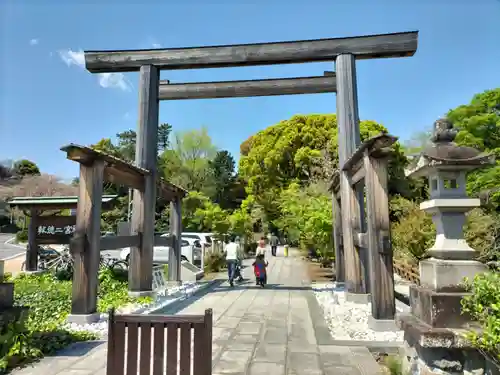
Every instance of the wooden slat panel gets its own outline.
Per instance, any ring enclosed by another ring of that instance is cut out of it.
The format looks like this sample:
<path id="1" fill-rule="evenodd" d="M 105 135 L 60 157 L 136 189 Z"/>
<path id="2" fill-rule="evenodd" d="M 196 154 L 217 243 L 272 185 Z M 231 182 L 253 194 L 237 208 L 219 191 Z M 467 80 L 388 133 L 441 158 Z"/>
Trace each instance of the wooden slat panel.
<path id="1" fill-rule="evenodd" d="M 205 359 L 205 349 L 206 341 L 204 337 L 205 328 L 204 323 L 198 323 L 193 325 L 194 331 L 193 359 L 193 375 L 203 375 L 207 374 Z M 210 369 L 209 369 L 211 374 L 211 367 Z"/>
<path id="2" fill-rule="evenodd" d="M 124 236 L 101 237 L 100 242 L 100 250 L 112 250 L 119 249 L 127 247 L 135 246 L 139 246 L 140 242 L 140 235 L 126 235 Z"/>
<path id="3" fill-rule="evenodd" d="M 205 375 L 212 375 L 212 347 L 213 339 L 212 335 L 213 329 L 213 310 L 208 308 L 205 312 L 204 320 L 205 320 L 204 326 L 205 332 L 204 330 L 205 346 Z"/>
<path id="4" fill-rule="evenodd" d="M 127 326 L 127 364 L 126 375 L 137 375 L 138 367 L 138 349 L 139 331 L 139 327 L 138 323 L 128 323 Z"/>
<path id="5" fill-rule="evenodd" d="M 179 325 L 180 331 L 180 375 L 189 375 L 191 371 L 191 339 L 192 333 L 191 324 L 187 323 L 183 323 Z"/>
<path id="6" fill-rule="evenodd" d="M 167 362 L 166 375 L 177 375 L 178 359 L 178 325 L 174 323 L 170 323 L 166 325 L 168 330 L 167 333 Z"/>
<path id="7" fill-rule="evenodd" d="M 148 323 L 140 323 L 140 333 L 141 337 L 140 342 L 140 375 L 150 375 L 151 363 L 151 352 L 152 344 L 151 337 L 152 325 Z"/>
<path id="8" fill-rule="evenodd" d="M 192 83 L 168 84 L 164 83 L 159 85 L 159 100 L 175 100 L 198 99 L 248 97 L 306 94 L 329 93 L 336 92 L 336 80 L 335 76 L 317 76 L 313 77 L 272 79 L 256 80 Z"/>
<path id="9" fill-rule="evenodd" d="M 153 326 L 154 343 L 153 352 L 153 375 L 164 375 L 164 354 L 165 344 L 164 339 L 165 325 L 162 323 L 154 323 Z"/>
<path id="10" fill-rule="evenodd" d="M 108 317 L 108 331 L 107 352 L 107 356 L 106 375 L 114 375 L 114 365 L 116 348 L 115 333 L 115 327 L 114 320 L 115 312 L 113 308 L 109 310 Z"/>
<path id="11" fill-rule="evenodd" d="M 352 37 L 265 43 L 214 46 L 149 50 L 89 51 L 85 51 L 85 61 L 87 70 L 93 73 L 138 71 L 142 65 L 154 65 L 161 69 L 185 69 L 264 65 L 311 62 L 332 61 L 339 55 L 345 53 L 351 53 L 358 59 L 363 59 L 412 56 L 417 49 L 418 31 L 410 32 Z"/>
<path id="12" fill-rule="evenodd" d="M 125 375 L 125 332 L 126 324 L 119 322 L 115 322 L 113 329 L 113 353 L 112 370 L 109 375 Z M 108 367 L 109 370 L 109 364 Z"/>
<path id="13" fill-rule="evenodd" d="M 183 323 L 204 323 L 204 316 L 196 315 L 168 315 L 170 316 L 153 314 L 149 315 L 130 315 L 116 315 L 115 320 L 119 322 L 130 323 L 149 323 L 154 324 L 159 323 L 163 324 L 172 323 L 178 324 Z"/>

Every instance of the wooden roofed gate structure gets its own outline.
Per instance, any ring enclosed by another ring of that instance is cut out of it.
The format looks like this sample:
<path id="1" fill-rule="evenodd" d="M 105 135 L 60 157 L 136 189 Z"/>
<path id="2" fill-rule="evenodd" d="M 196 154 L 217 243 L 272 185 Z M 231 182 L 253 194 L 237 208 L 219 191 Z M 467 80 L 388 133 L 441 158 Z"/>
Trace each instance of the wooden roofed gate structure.
<path id="1" fill-rule="evenodd" d="M 348 293 L 354 296 L 365 295 L 372 291 L 376 319 L 394 319 L 394 297 L 388 291 L 393 288 L 392 257 L 388 219 L 386 187 L 387 173 L 385 166 L 388 146 L 396 139 L 388 135 L 382 135 L 361 145 L 357 96 L 356 60 L 412 56 L 417 51 L 418 31 L 398 33 L 341 38 L 250 44 L 146 50 L 84 51 L 86 69 L 92 73 L 139 72 L 139 116 L 136 149 L 136 166 L 83 146 L 71 145 L 63 147 L 68 159 L 80 162 L 80 188 L 75 236 L 72 245 L 76 257 L 75 278 L 83 287 L 74 287 L 72 315 L 88 316 L 96 313 L 97 267 L 99 245 L 100 203 L 103 180 L 124 184 L 134 189 L 131 235 L 117 240 L 116 244 L 131 246 L 130 289 L 136 296 L 151 293 L 153 245 L 159 240 L 154 237 L 154 217 L 156 196 L 160 194 L 172 202 L 171 229 L 177 236 L 182 232 L 181 213 L 181 199 L 186 194 L 184 190 L 157 178 L 157 131 L 159 120 L 159 100 L 173 100 L 264 96 L 322 93 L 337 93 L 336 107 L 339 137 L 339 161 L 338 188 L 332 198 L 336 216 L 335 237 L 337 280 L 345 282 Z M 325 72 L 319 76 L 259 80 L 191 83 L 175 83 L 160 80 L 160 70 L 194 69 L 320 62 L 335 61 L 335 72 Z M 169 279 L 179 281 L 180 257 L 179 242 L 173 236 L 174 245 L 169 258 Z M 369 226 L 364 225 L 364 203 L 362 198 L 363 178 L 367 186 Z M 383 285 L 384 292 L 380 294 L 376 290 Z"/>

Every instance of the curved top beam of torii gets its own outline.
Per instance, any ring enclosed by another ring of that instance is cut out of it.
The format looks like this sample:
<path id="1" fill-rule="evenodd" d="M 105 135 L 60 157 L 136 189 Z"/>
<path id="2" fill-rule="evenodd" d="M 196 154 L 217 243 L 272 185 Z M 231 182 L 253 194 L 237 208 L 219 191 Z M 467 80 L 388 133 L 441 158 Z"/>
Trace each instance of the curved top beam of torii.
<path id="1" fill-rule="evenodd" d="M 418 31 L 352 37 L 280 42 L 213 46 L 143 50 L 93 51 L 85 51 L 85 62 L 87 70 L 93 73 L 114 72 L 126 72 L 139 71 L 142 65 L 153 65 L 161 69 L 173 70 L 203 68 L 232 67 L 332 61 L 342 54 L 352 54 L 358 59 L 367 59 L 411 56 L 417 51 L 418 37 Z"/>

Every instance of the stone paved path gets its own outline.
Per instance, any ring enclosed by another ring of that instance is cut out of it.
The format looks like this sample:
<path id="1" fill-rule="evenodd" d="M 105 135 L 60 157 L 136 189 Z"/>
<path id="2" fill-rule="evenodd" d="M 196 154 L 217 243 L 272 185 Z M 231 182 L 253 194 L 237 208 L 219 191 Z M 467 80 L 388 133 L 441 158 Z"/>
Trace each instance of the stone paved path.
<path id="1" fill-rule="evenodd" d="M 331 338 L 314 296 L 307 286 L 307 276 L 301 260 L 296 256 L 286 258 L 280 257 L 280 251 L 277 258 L 269 257 L 270 263 L 268 285 L 263 289 L 250 282 L 231 288 L 225 282 L 188 304 L 178 306 L 164 313 L 202 314 L 206 308 L 212 308 L 214 315 L 213 342 L 213 374 L 254 375 L 266 374 L 279 375 L 369 375 L 378 373 L 378 366 L 365 347 L 340 347 L 331 345 Z M 92 348 L 92 343 L 81 343 L 55 357 L 47 358 L 35 367 L 27 368 L 14 373 L 18 375 L 52 374 L 57 375 L 105 375 L 106 345 L 102 343 Z M 249 279 L 252 275 L 251 266 L 244 269 L 244 276 Z"/>

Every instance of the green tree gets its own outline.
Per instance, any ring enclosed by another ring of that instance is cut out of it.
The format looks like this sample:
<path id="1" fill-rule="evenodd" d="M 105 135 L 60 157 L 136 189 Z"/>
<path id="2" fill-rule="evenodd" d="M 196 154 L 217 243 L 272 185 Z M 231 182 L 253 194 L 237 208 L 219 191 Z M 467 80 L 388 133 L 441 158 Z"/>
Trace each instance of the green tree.
<path id="1" fill-rule="evenodd" d="M 40 171 L 37 165 L 33 162 L 29 160 L 23 159 L 22 160 L 16 161 L 14 165 L 13 171 L 15 175 L 23 177 L 26 176 L 38 176 L 40 175 Z"/>
<path id="2" fill-rule="evenodd" d="M 202 191 L 208 195 L 213 191 L 213 178 L 209 166 L 209 162 L 215 157 L 217 150 L 213 144 L 206 128 L 203 127 L 199 130 L 191 130 L 177 133 L 173 142 L 172 148 L 164 151 L 160 157 L 160 163 L 165 177 L 175 184 L 182 186 L 188 190 Z"/>
<path id="3" fill-rule="evenodd" d="M 137 136 L 135 130 L 127 130 L 116 134 L 117 142 L 118 140 L 117 147 L 121 156 L 124 160 L 131 161 L 135 161 L 135 153 Z"/>
<path id="4" fill-rule="evenodd" d="M 159 125 L 158 132 L 158 152 L 162 152 L 167 149 L 170 145 L 170 135 L 172 130 L 172 126 L 167 123 L 163 123 Z"/>
<path id="5" fill-rule="evenodd" d="M 240 147 L 242 154 L 239 164 L 239 173 L 248 183 L 247 192 L 253 196 L 256 202 L 262 206 L 266 216 L 265 220 L 270 223 L 280 217 L 279 201 L 282 190 L 287 188 L 291 183 L 297 183 L 301 186 L 306 185 L 313 181 L 321 181 L 330 180 L 332 172 L 338 166 L 338 136 L 336 115 L 297 115 L 288 120 L 282 121 L 259 132 L 244 142 Z M 391 160 L 389 185 L 391 192 L 400 192 L 407 195 L 406 180 L 404 173 L 404 168 L 406 161 L 398 145 L 393 146 L 394 152 Z M 373 121 L 360 121 L 360 131 L 362 140 L 386 131 L 383 126 Z"/>
<path id="6" fill-rule="evenodd" d="M 485 169 L 479 170 L 469 174 L 468 178 L 467 189 L 470 195 L 481 195 L 485 197 L 489 207 L 496 210 L 500 207 L 500 188 L 498 183 L 500 175 L 500 161 L 498 160 L 500 155 L 500 87 L 475 95 L 472 99 L 470 103 L 466 105 L 462 105 L 448 112 L 447 117 L 459 131 L 455 141 L 459 144 L 473 147 L 481 151 L 493 153 L 496 156 L 497 160 L 495 165 Z"/>
<path id="7" fill-rule="evenodd" d="M 280 218 L 274 222 L 280 232 L 285 233 L 291 242 L 299 242 L 303 248 L 311 248 L 320 251 L 324 256 L 328 255 L 333 256 L 332 251 L 331 237 L 332 225 L 332 209 L 331 200 L 328 190 L 328 186 L 324 183 L 313 183 L 305 187 L 301 187 L 298 183 L 292 183 L 287 189 L 283 190 L 279 202 L 282 214 Z"/>
<path id="8" fill-rule="evenodd" d="M 232 195 L 233 191 L 233 187 L 236 181 L 235 170 L 235 161 L 231 154 L 225 150 L 217 152 L 213 160 L 209 161 L 209 166 L 211 174 L 213 178 L 214 190 L 213 201 L 225 209 L 234 208 L 234 200 Z"/>
<path id="9" fill-rule="evenodd" d="M 137 137 L 136 131 L 130 129 L 116 134 L 117 140 L 117 147 L 123 159 L 129 161 L 135 161 L 135 151 L 136 147 Z M 169 147 L 170 141 L 170 136 L 172 127 L 169 123 L 163 123 L 159 124 L 158 131 L 158 152 L 161 153 Z"/>

